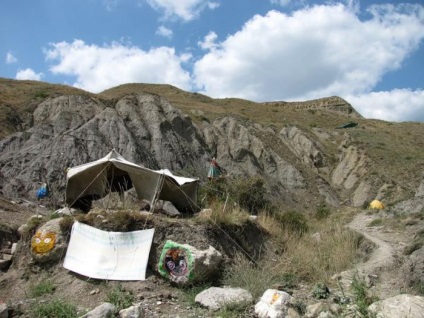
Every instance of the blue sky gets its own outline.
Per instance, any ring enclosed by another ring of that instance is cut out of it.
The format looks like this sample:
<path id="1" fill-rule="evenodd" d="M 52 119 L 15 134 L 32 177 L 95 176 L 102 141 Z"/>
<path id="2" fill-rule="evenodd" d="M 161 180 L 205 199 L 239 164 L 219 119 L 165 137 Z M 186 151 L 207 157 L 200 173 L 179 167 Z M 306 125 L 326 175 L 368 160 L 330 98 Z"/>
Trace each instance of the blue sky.
<path id="1" fill-rule="evenodd" d="M 124 83 L 153 83 L 170 84 L 187 91 L 203 93 L 214 98 L 238 97 L 259 102 L 306 100 L 336 95 L 345 98 L 365 117 L 393 121 L 424 121 L 424 0 L 389 1 L 377 0 L 314 0 L 54 0 L 15 0 L 0 2 L 0 78 L 29 79 L 75 86 L 96 93 Z"/>

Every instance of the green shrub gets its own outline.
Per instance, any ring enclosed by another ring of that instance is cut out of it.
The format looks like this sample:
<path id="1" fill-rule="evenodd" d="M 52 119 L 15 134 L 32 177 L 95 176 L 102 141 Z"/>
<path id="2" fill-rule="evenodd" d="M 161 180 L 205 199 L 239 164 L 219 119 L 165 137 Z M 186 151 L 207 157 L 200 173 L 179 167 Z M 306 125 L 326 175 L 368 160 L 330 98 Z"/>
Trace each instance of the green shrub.
<path id="1" fill-rule="evenodd" d="M 321 220 L 327 218 L 330 214 L 331 211 L 330 210 L 327 206 L 325 202 L 322 202 L 317 205 L 315 216 L 318 220 Z"/>
<path id="2" fill-rule="evenodd" d="M 330 292 L 327 286 L 323 283 L 317 283 L 314 287 L 312 294 L 313 297 L 317 299 L 326 299 L 329 297 L 330 293 Z"/>
<path id="3" fill-rule="evenodd" d="M 275 214 L 275 216 L 274 216 L 283 226 L 291 231 L 299 234 L 302 235 L 307 232 L 309 228 L 308 223 L 306 217 L 302 214 L 298 212 L 293 211 L 289 211 L 281 214 Z"/>
<path id="4" fill-rule="evenodd" d="M 38 304 L 34 307 L 33 312 L 34 317 L 39 318 L 74 318 L 78 317 L 78 314 L 76 306 L 72 305 L 61 300 L 54 300 L 50 302 L 42 303 Z"/>
<path id="5" fill-rule="evenodd" d="M 116 308 L 117 312 L 118 312 L 123 309 L 130 307 L 133 303 L 135 298 L 132 292 L 124 290 L 121 286 L 118 286 L 111 289 L 111 290 L 107 292 L 107 302 L 112 303 Z"/>
<path id="6" fill-rule="evenodd" d="M 368 318 L 373 318 L 374 316 L 368 311 L 368 307 L 379 299 L 375 296 L 371 296 L 369 295 L 367 286 L 364 280 L 355 275 L 352 280 L 351 289 L 355 297 L 355 304 L 357 305 L 357 309 L 361 315 L 361 317 Z"/>
<path id="7" fill-rule="evenodd" d="M 233 202 L 235 202 L 243 209 L 252 214 L 256 214 L 267 206 L 269 202 L 266 196 L 267 192 L 265 187 L 265 183 L 263 179 L 259 177 L 249 177 L 251 178 L 229 179 L 222 179 L 207 183 L 200 189 L 199 194 L 201 205 L 205 207 L 218 202 L 224 202 L 228 199 Z"/>
<path id="8" fill-rule="evenodd" d="M 32 297 L 38 297 L 47 294 L 51 294 L 54 292 L 55 288 L 55 287 L 51 281 L 47 280 L 45 281 L 35 285 L 30 286 L 30 293 Z"/>
<path id="9" fill-rule="evenodd" d="M 238 203 L 242 208 L 253 214 L 257 214 L 261 210 L 265 208 L 269 203 L 266 197 L 267 192 L 265 188 L 265 183 L 263 179 L 259 177 L 253 177 L 245 179 L 240 179 L 236 180 L 233 184 L 232 192 Z"/>

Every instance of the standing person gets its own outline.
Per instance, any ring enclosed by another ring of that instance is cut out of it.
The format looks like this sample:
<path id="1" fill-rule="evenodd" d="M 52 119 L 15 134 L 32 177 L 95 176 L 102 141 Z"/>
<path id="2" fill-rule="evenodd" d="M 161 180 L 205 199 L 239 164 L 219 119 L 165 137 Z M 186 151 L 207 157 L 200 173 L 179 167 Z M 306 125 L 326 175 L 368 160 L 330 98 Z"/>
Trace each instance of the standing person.
<path id="1" fill-rule="evenodd" d="M 220 176 L 222 173 L 221 169 L 219 165 L 215 159 L 215 157 L 213 157 L 212 161 L 211 161 L 209 170 L 208 175 L 208 179 L 211 180 Z"/>

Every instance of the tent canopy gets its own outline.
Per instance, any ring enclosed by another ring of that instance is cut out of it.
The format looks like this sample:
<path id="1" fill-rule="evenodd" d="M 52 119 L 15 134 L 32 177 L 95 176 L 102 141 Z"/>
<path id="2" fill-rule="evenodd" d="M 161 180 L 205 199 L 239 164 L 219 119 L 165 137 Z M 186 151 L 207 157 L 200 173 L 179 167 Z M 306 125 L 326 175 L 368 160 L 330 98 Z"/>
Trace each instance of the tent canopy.
<path id="1" fill-rule="evenodd" d="M 66 202 L 71 207 L 76 207 L 87 210 L 91 205 L 91 201 L 102 198 L 111 192 L 122 192 L 134 187 L 139 199 L 146 199 L 152 203 L 157 199 L 169 201 L 173 203 L 175 207 L 181 211 L 194 212 L 197 205 L 197 193 L 199 180 L 190 178 L 175 176 L 168 170 L 161 170 L 155 171 L 135 164 L 126 160 L 113 149 L 109 154 L 99 160 L 74 167 L 67 171 Z"/>

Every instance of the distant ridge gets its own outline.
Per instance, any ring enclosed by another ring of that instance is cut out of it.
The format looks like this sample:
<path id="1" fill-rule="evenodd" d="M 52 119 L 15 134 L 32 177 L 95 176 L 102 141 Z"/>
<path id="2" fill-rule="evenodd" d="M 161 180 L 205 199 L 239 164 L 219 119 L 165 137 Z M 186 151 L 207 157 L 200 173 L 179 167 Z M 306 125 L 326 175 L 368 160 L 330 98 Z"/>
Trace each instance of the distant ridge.
<path id="1" fill-rule="evenodd" d="M 346 115 L 352 118 L 364 118 L 354 107 L 341 97 L 336 96 L 332 96 L 323 98 L 305 101 L 293 102 L 278 101 L 276 102 L 266 102 L 261 104 L 264 104 L 274 106 L 281 106 L 294 108 L 296 110 L 323 110 L 339 114 Z"/>

